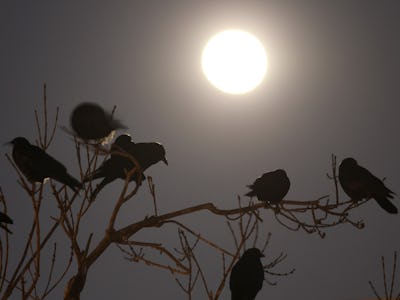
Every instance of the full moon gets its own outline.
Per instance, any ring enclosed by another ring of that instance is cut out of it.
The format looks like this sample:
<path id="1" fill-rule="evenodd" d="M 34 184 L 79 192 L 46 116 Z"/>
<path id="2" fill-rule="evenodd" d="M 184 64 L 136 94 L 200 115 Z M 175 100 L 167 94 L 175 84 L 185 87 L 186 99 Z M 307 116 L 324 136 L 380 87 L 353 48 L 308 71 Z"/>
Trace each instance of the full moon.
<path id="1" fill-rule="evenodd" d="M 210 39 L 203 50 L 202 57 L 202 68 L 205 75 L 212 85 L 224 92 L 232 94 L 243 94 L 249 92 L 258 86 L 264 78 L 267 68 L 267 57 L 263 46 L 257 38 L 247 32 L 239 30 L 227 30 L 217 34 Z"/>

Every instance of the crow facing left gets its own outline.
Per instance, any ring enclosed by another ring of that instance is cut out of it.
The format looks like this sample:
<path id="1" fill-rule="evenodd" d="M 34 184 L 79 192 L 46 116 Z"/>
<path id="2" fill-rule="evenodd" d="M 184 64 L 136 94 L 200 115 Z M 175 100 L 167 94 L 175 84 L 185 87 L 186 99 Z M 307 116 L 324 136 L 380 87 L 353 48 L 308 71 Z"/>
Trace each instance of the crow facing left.
<path id="1" fill-rule="evenodd" d="M 29 143 L 27 139 L 23 137 L 17 137 L 9 143 L 13 145 L 12 156 L 15 163 L 19 169 L 31 183 L 38 182 L 43 183 L 46 178 L 51 178 L 70 187 L 71 189 L 75 191 L 79 190 L 82 186 L 80 182 L 69 174 L 65 166 L 48 154 L 42 149 Z"/>
<path id="2" fill-rule="evenodd" d="M 260 177 L 255 180 L 253 184 L 247 186 L 252 190 L 245 195 L 250 197 L 257 196 L 258 200 L 263 201 L 267 203 L 274 204 L 281 202 L 288 192 L 290 187 L 290 182 L 288 177 L 286 173 L 283 169 L 277 169 L 277 170 L 270 172 L 265 173 Z"/>

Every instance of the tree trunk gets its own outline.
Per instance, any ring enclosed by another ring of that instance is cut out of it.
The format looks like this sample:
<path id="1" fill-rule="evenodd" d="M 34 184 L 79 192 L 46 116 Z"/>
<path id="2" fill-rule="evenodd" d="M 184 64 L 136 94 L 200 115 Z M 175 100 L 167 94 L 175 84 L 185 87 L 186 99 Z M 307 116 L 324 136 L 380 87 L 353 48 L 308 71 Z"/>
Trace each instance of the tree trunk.
<path id="1" fill-rule="evenodd" d="M 88 271 L 80 269 L 82 270 L 78 270 L 78 273 L 70 279 L 65 289 L 64 294 L 64 300 L 80 300 L 80 295 L 85 285 L 87 272 Z"/>

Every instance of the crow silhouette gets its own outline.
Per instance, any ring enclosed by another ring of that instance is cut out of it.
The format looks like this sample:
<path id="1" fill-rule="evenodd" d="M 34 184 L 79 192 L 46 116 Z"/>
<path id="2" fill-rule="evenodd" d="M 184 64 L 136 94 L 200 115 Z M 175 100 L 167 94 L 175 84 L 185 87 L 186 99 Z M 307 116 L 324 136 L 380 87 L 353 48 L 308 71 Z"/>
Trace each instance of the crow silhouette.
<path id="1" fill-rule="evenodd" d="M 382 208 L 389 213 L 394 214 L 398 213 L 397 208 L 388 200 L 394 198 L 395 193 L 386 187 L 383 182 L 372 174 L 365 168 L 359 165 L 355 159 L 350 157 L 344 159 L 339 166 L 339 181 L 345 193 L 355 202 L 359 201 L 363 199 L 374 198 L 379 205 Z"/>
<path id="2" fill-rule="evenodd" d="M 8 229 L 4 223 L 9 224 L 13 224 L 13 220 L 6 214 L 2 212 L 0 212 L 0 227 L 4 229 L 6 231 L 11 234 L 12 232 Z"/>
<path id="3" fill-rule="evenodd" d="M 265 256 L 256 248 L 251 248 L 246 250 L 239 260 L 233 267 L 231 272 L 229 286 L 230 284 L 231 296 L 231 300 L 254 300 L 257 294 L 261 289 L 263 284 L 264 278 L 264 269 L 262 264 L 260 258 Z"/>
<path id="4" fill-rule="evenodd" d="M 268 203 L 276 204 L 280 202 L 285 196 L 288 192 L 290 187 L 290 182 L 285 171 L 280 169 L 274 171 L 265 173 L 260 177 L 255 180 L 253 184 L 247 186 L 252 190 L 244 195 L 251 197 L 255 196 L 261 201 Z"/>
<path id="5" fill-rule="evenodd" d="M 102 107 L 97 104 L 93 103 L 81 103 L 74 109 L 70 117 L 71 126 L 77 136 L 85 141 L 91 140 L 102 141 L 107 139 L 115 130 L 120 129 L 126 129 L 127 127 L 117 120 L 113 118 L 112 114 L 105 112 Z"/>
<path id="6" fill-rule="evenodd" d="M 72 190 L 77 191 L 82 187 L 81 183 L 76 179 L 69 175 L 65 166 L 46 153 L 45 151 L 38 147 L 29 143 L 27 139 L 23 137 L 18 137 L 9 142 L 13 145 L 12 156 L 14 161 L 19 169 L 30 182 L 38 182 L 43 183 L 46 178 L 51 178 L 64 184 L 69 186 Z"/>
<path id="7" fill-rule="evenodd" d="M 134 143 L 129 135 L 122 134 L 118 137 L 112 145 L 110 158 L 105 161 L 101 166 L 89 175 L 85 177 L 84 182 L 100 178 L 104 178 L 96 187 L 92 194 L 92 200 L 97 195 L 104 186 L 118 178 L 125 179 L 128 172 L 136 166 L 134 162 L 130 156 L 134 158 L 140 164 L 141 173 L 136 172 L 130 177 L 130 181 L 135 181 L 137 185 L 141 174 L 142 176 L 141 180 L 144 180 L 144 171 L 157 162 L 162 161 L 168 165 L 165 155 L 166 153 L 164 148 L 161 144 L 153 142 L 149 143 Z"/>

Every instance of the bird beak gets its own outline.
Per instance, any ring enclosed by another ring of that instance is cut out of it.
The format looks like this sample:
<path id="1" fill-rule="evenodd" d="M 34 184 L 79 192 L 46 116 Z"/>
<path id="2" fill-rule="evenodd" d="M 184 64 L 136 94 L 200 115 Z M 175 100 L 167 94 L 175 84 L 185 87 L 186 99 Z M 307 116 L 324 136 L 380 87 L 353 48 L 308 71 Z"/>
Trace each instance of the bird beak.
<path id="1" fill-rule="evenodd" d="M 3 143 L 3 146 L 7 146 L 12 145 L 12 141 L 8 141 L 10 142 Z"/>
<path id="2" fill-rule="evenodd" d="M 164 156 L 162 160 L 167 166 L 168 164 L 168 162 L 165 156 Z"/>

